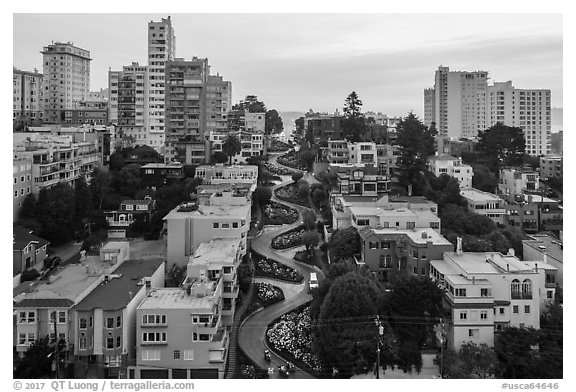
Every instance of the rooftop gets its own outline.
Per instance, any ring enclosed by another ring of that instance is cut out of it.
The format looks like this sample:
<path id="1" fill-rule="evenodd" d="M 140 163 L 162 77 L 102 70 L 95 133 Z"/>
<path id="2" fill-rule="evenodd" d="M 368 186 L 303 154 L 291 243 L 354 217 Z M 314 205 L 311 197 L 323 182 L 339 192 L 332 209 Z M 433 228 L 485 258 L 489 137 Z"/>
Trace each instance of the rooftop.
<path id="1" fill-rule="evenodd" d="M 50 242 L 40 237 L 33 234 L 31 230 L 20 226 L 13 226 L 13 250 L 22 250 L 32 242 L 37 242 L 36 248 L 42 247 Z"/>
<path id="2" fill-rule="evenodd" d="M 106 284 L 105 280 L 80 302 L 76 305 L 76 309 L 80 311 L 85 311 L 100 307 L 104 310 L 114 310 L 124 308 L 132 301 L 133 297 L 143 286 L 143 278 L 152 276 L 165 261 L 159 258 L 155 259 L 128 260 L 119 266 Z"/>
<path id="3" fill-rule="evenodd" d="M 432 156 L 427 159 L 431 161 L 436 161 L 440 160 L 441 161 L 460 160 L 461 158 L 456 157 L 446 154 L 440 154 L 442 155 Z"/>
<path id="4" fill-rule="evenodd" d="M 377 235 L 407 235 L 415 244 L 424 244 L 431 242 L 435 245 L 447 245 L 454 246 L 447 239 L 433 229 L 431 228 L 404 229 L 390 228 L 365 228 L 360 231 L 360 235 L 365 234 L 373 233 Z"/>
<path id="5" fill-rule="evenodd" d="M 185 289 L 181 288 L 153 288 L 137 308 L 139 309 L 145 310 L 152 309 L 166 309 L 211 310 L 214 302 L 214 298 L 210 296 L 198 297 L 194 295 L 188 295 Z"/>
<path id="6" fill-rule="evenodd" d="M 463 197 L 474 202 L 484 202 L 491 201 L 496 199 L 501 201 L 501 198 L 494 194 L 478 190 L 478 189 L 473 188 L 469 189 L 461 190 L 460 194 Z"/>
<path id="7" fill-rule="evenodd" d="M 190 259 L 189 264 L 195 264 L 218 265 L 231 264 L 234 262 L 241 239 L 214 239 L 209 242 L 201 243 L 193 255 Z"/>
<path id="8" fill-rule="evenodd" d="M 221 206 L 199 205 L 196 211 L 179 212 L 178 210 L 180 206 L 176 207 L 165 216 L 163 220 L 176 219 L 186 219 L 190 217 L 193 217 L 197 219 L 210 219 L 216 217 L 225 217 L 233 219 L 246 219 L 250 211 L 251 207 L 250 205 L 234 206 Z"/>
<path id="9" fill-rule="evenodd" d="M 147 169 L 162 168 L 166 169 L 167 168 L 174 168 L 178 169 L 183 168 L 184 165 L 180 163 L 176 163 L 172 162 L 170 163 L 149 163 L 142 166 L 140 167 L 143 169 Z"/>
<path id="10" fill-rule="evenodd" d="M 561 262 L 563 261 L 563 243 L 548 235 L 536 234 L 528 236 L 533 240 L 524 240 L 522 241 L 524 245 L 531 247 L 542 253 L 546 253 L 548 256 L 553 258 Z"/>
<path id="11" fill-rule="evenodd" d="M 144 200 L 135 200 L 129 199 L 127 200 L 123 200 L 121 203 L 121 205 L 148 205 L 154 202 L 153 201 L 152 199 Z"/>
<path id="12" fill-rule="evenodd" d="M 530 199 L 532 203 L 560 203 L 560 201 L 559 200 L 555 200 L 547 197 L 535 194 L 522 194 L 523 198 L 526 202 L 530 202 Z"/>
<path id="13" fill-rule="evenodd" d="M 503 255 L 498 252 L 462 252 L 460 255 L 455 252 L 444 252 L 444 261 L 450 260 L 460 269 L 466 273 L 471 274 L 497 274 L 509 272 L 511 273 L 524 272 L 528 272 L 532 269 L 514 256 Z"/>

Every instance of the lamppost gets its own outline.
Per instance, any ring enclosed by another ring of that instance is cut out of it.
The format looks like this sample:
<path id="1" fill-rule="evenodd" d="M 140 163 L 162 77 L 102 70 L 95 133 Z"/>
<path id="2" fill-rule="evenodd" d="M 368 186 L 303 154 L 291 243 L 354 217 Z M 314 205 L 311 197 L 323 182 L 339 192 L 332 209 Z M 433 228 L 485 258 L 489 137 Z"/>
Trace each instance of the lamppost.
<path id="1" fill-rule="evenodd" d="M 378 314 L 375 319 L 375 323 L 378 328 L 377 343 L 377 351 L 376 372 L 376 378 L 379 379 L 380 357 L 380 344 L 384 331 L 384 327 L 383 327 L 379 318 Z"/>

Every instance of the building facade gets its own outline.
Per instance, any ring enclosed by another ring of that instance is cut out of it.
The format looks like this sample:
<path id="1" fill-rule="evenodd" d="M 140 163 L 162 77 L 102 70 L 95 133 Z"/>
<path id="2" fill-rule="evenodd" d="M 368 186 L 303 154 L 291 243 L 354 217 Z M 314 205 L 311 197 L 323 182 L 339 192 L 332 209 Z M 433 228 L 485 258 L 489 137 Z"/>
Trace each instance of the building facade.
<path id="1" fill-rule="evenodd" d="M 90 51 L 77 47 L 70 43 L 56 42 L 44 47 L 42 52 L 43 56 L 44 116 L 44 121 L 51 123 L 61 123 L 64 119 L 64 111 L 76 108 L 79 102 L 85 100 L 90 90 Z"/>
<path id="2" fill-rule="evenodd" d="M 525 193 L 535 193 L 539 191 L 540 185 L 539 181 L 540 177 L 539 173 L 530 169 L 504 168 L 500 170 L 498 189 L 499 193 L 505 197 L 512 198 L 517 196 L 521 196 Z"/>
<path id="3" fill-rule="evenodd" d="M 64 112 L 64 119 L 63 123 L 71 124 L 107 125 L 109 123 L 108 118 L 108 104 L 104 101 L 80 101 L 76 109 L 69 109 Z"/>
<path id="4" fill-rule="evenodd" d="M 474 174 L 472 166 L 463 163 L 461 158 L 457 158 L 449 155 L 438 155 L 428 159 L 428 164 L 431 172 L 438 177 L 443 174 L 449 175 L 457 180 L 461 189 L 472 189 L 472 179 Z"/>
<path id="5" fill-rule="evenodd" d="M 469 189 L 461 190 L 461 195 L 465 202 L 467 208 L 470 212 L 488 217 L 495 223 L 499 225 L 504 224 L 504 218 L 506 215 L 505 202 L 499 196 L 473 188 Z"/>
<path id="6" fill-rule="evenodd" d="M 199 166 L 195 169 L 195 177 L 202 178 L 204 184 L 233 183 L 251 183 L 256 184 L 258 177 L 258 166 L 252 165 L 239 165 L 225 166 L 221 163 L 216 165 L 210 166 L 205 165 Z"/>
<path id="7" fill-rule="evenodd" d="M 556 156 L 548 155 L 546 156 L 540 157 L 540 174 L 543 179 L 556 178 L 563 178 L 563 156 Z"/>
<path id="8" fill-rule="evenodd" d="M 36 69 L 32 72 L 24 71 L 13 68 L 13 125 L 14 129 L 21 127 L 32 125 L 42 125 L 44 116 L 44 103 L 43 96 L 44 92 L 43 85 L 43 74 L 39 73 Z"/>
<path id="9" fill-rule="evenodd" d="M 26 270 L 33 269 L 40 271 L 43 267 L 43 262 L 47 256 L 47 247 L 50 242 L 34 234 L 33 234 L 31 230 L 20 226 L 13 226 L 13 276 L 17 276 Z"/>
<path id="10" fill-rule="evenodd" d="M 28 157 L 14 157 L 13 160 L 13 221 L 16 221 L 17 218 L 26 196 L 32 192 L 32 160 Z"/>

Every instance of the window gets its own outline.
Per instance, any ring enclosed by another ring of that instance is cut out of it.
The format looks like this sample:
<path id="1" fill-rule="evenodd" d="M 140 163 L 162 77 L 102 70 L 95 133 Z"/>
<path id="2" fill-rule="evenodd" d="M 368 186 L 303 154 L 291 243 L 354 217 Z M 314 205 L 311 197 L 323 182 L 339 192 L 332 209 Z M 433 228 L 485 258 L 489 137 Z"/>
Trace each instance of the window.
<path id="1" fill-rule="evenodd" d="M 199 340 L 202 341 L 209 341 L 210 339 L 210 335 L 208 334 L 199 334 Z"/>
<path id="2" fill-rule="evenodd" d="M 455 291 L 455 296 L 460 297 L 466 297 L 466 289 L 460 288 L 456 288 Z"/>
<path id="3" fill-rule="evenodd" d="M 145 314 L 143 317 L 142 324 L 145 325 L 165 325 L 166 323 L 166 315 Z"/>
<path id="4" fill-rule="evenodd" d="M 554 294 L 553 290 L 547 290 L 547 299 L 552 299 L 554 298 Z"/>
<path id="5" fill-rule="evenodd" d="M 491 292 L 490 289 L 486 288 L 481 288 L 481 297 L 487 297 L 491 296 Z"/>
<path id="6" fill-rule="evenodd" d="M 532 287 L 531 280 L 529 279 L 525 279 L 522 283 L 522 298 L 525 299 L 532 299 Z"/>
<path id="7" fill-rule="evenodd" d="M 114 318 L 112 317 L 107 317 L 106 320 L 106 328 L 109 329 L 113 329 L 114 327 Z"/>
<path id="8" fill-rule="evenodd" d="M 515 314 L 519 313 L 519 306 L 515 305 L 513 307 L 513 313 Z"/>
<path id="9" fill-rule="evenodd" d="M 88 347 L 86 347 L 87 339 L 85 338 L 80 338 L 79 341 L 79 349 L 84 350 Z"/>
<path id="10" fill-rule="evenodd" d="M 35 333 L 20 333 L 19 336 L 18 344 L 21 345 L 26 345 L 26 346 L 30 345 L 34 343 L 36 339 L 35 338 Z"/>
<path id="11" fill-rule="evenodd" d="M 142 350 L 142 360 L 145 361 L 156 360 L 160 360 L 160 350 Z"/>
<path id="12" fill-rule="evenodd" d="M 116 319 L 116 328 L 120 328 L 121 327 L 121 323 L 122 319 L 121 316 L 117 316 Z"/>
<path id="13" fill-rule="evenodd" d="M 486 311 L 481 311 L 480 314 L 480 319 L 482 320 L 486 320 L 487 318 L 488 312 Z"/>
<path id="14" fill-rule="evenodd" d="M 390 247 L 390 243 L 388 242 L 383 241 L 382 243 L 381 241 L 381 248 L 384 249 L 389 249 Z"/>
<path id="15" fill-rule="evenodd" d="M 238 222 L 233 222 L 232 225 L 233 228 L 238 228 Z"/>
<path id="16" fill-rule="evenodd" d="M 219 223 L 218 222 L 214 222 L 213 224 L 213 228 L 217 229 L 218 227 L 219 229 Z"/>
<path id="17" fill-rule="evenodd" d="M 519 299 L 521 295 L 521 291 L 520 281 L 516 279 L 514 279 L 511 284 L 511 295 L 512 299 Z"/>
<path id="18" fill-rule="evenodd" d="M 120 348 L 122 344 L 122 338 L 121 336 L 117 336 L 116 339 L 116 348 Z"/>
<path id="19" fill-rule="evenodd" d="M 35 317 L 36 315 L 34 311 L 30 311 L 28 312 L 24 311 L 19 313 L 19 322 L 20 324 L 31 323 L 35 323 L 36 321 Z"/>
<path id="20" fill-rule="evenodd" d="M 194 360 L 194 354 L 193 350 L 184 350 L 184 360 Z"/>
<path id="21" fill-rule="evenodd" d="M 462 320 L 466 320 L 467 318 L 467 313 L 465 312 L 460 312 L 460 319 Z"/>
<path id="22" fill-rule="evenodd" d="M 79 329 L 83 330 L 87 329 L 87 319 L 85 318 L 80 318 L 79 321 Z"/>
<path id="23" fill-rule="evenodd" d="M 229 223 L 222 223 L 222 229 L 228 229 L 230 227 Z"/>
<path id="24" fill-rule="evenodd" d="M 500 314 L 504 314 L 505 312 L 505 310 L 502 306 L 500 309 L 499 307 L 499 312 Z"/>
<path id="25" fill-rule="evenodd" d="M 480 337 L 479 336 L 479 329 L 469 329 L 468 334 L 469 332 L 469 337 L 476 338 Z"/>
<path id="26" fill-rule="evenodd" d="M 529 305 L 525 305 L 524 308 L 524 313 L 529 314 L 530 312 L 530 307 Z"/>
<path id="27" fill-rule="evenodd" d="M 164 332 L 146 332 L 142 334 L 142 342 L 147 343 L 145 342 L 152 343 L 161 343 L 166 342 L 166 333 Z"/>
<path id="28" fill-rule="evenodd" d="M 357 219 L 357 225 L 360 226 L 368 226 L 369 224 L 369 219 Z"/>
<path id="29" fill-rule="evenodd" d="M 133 205 L 125 205 L 125 210 L 133 210 Z"/>
<path id="30" fill-rule="evenodd" d="M 378 242 L 369 242 L 369 249 L 378 249 Z"/>
<path id="31" fill-rule="evenodd" d="M 106 349 L 114 349 L 114 338 L 110 337 L 109 336 L 106 340 Z"/>
<path id="32" fill-rule="evenodd" d="M 173 357 L 176 361 L 177 360 L 181 359 L 181 354 L 180 350 L 174 350 L 173 353 Z"/>
<path id="33" fill-rule="evenodd" d="M 88 320 L 89 320 L 89 327 L 92 328 L 93 326 L 93 318 L 90 316 Z"/>

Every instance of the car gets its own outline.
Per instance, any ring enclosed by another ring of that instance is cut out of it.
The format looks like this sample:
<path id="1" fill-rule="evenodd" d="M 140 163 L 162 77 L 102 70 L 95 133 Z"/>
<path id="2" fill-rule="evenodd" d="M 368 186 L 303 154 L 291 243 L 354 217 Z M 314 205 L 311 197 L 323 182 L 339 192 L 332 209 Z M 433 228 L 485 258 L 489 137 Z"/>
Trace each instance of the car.
<path id="1" fill-rule="evenodd" d="M 309 286 L 310 290 L 312 290 L 318 288 L 318 283 L 317 276 L 315 272 L 311 272 L 313 273 L 310 273 L 310 277 Z"/>
<path id="2" fill-rule="evenodd" d="M 54 256 L 53 258 L 52 256 L 51 267 L 52 268 L 54 268 L 60 264 L 62 260 L 61 259 L 59 256 Z"/>

